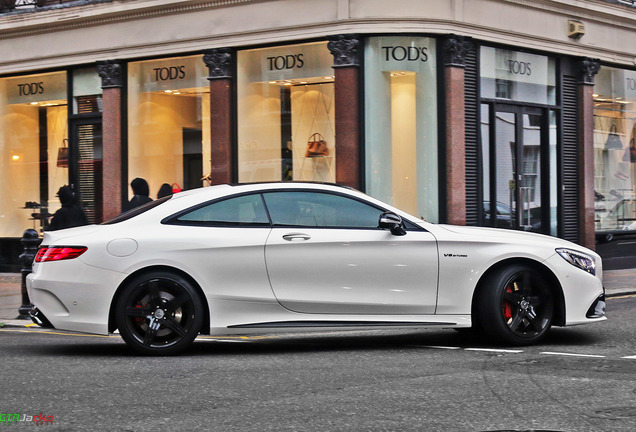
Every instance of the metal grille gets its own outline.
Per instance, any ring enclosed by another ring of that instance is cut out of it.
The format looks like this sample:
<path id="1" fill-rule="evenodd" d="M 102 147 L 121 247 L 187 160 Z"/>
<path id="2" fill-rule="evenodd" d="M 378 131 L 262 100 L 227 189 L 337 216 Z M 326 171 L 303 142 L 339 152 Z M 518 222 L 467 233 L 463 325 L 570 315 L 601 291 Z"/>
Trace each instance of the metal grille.
<path id="1" fill-rule="evenodd" d="M 102 219 L 102 162 L 101 155 L 102 133 L 100 124 L 83 124 L 77 126 L 78 150 L 78 177 L 79 189 L 86 214 L 90 223 L 100 223 Z"/>
<path id="2" fill-rule="evenodd" d="M 563 202 L 563 215 L 562 219 L 563 223 L 563 229 L 562 234 L 565 239 L 570 241 L 577 242 L 579 237 L 579 223 L 578 219 L 579 205 L 578 140 L 577 119 L 578 115 L 577 106 L 577 98 L 578 88 L 576 78 L 569 76 L 564 76 L 563 81 L 563 115 L 562 170 L 563 194 L 562 198 Z"/>
<path id="3" fill-rule="evenodd" d="M 474 226 L 479 225 L 479 192 L 480 178 L 479 173 L 480 169 L 479 154 L 479 109 L 478 86 L 479 75 L 477 53 L 477 48 L 473 45 L 466 56 L 465 79 L 465 153 L 466 197 L 466 224 Z"/>

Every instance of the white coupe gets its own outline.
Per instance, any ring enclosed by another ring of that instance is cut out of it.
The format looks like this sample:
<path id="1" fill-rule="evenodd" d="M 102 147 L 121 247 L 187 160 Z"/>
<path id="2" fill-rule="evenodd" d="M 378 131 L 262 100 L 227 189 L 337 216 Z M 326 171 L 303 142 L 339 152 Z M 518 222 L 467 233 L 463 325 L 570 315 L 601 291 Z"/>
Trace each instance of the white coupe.
<path id="1" fill-rule="evenodd" d="M 35 322 L 59 329 L 100 334 L 118 331 L 129 346 L 142 354 L 174 354 L 188 347 L 199 334 L 226 335 L 344 329 L 415 328 L 474 328 L 505 344 L 524 345 L 539 342 L 552 325 L 561 326 L 598 322 L 606 319 L 601 260 L 595 252 L 555 237 L 502 229 L 439 225 L 426 222 L 352 189 L 335 185 L 307 183 L 273 183 L 214 186 L 180 193 L 136 208 L 105 223 L 45 233 L 27 284 Z"/>

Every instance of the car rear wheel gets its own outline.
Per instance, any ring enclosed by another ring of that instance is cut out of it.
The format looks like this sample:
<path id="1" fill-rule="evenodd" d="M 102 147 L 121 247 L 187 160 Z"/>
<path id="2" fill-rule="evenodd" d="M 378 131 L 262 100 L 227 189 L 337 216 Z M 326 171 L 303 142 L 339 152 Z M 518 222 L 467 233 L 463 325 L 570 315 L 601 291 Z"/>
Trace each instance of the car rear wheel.
<path id="1" fill-rule="evenodd" d="M 515 345 L 527 345 L 535 343 L 544 338 L 551 325 L 554 312 L 554 303 L 553 296 L 546 278 L 541 275 L 539 271 L 528 265 L 517 264 L 509 266 L 489 275 L 484 281 L 483 291 L 478 299 L 478 322 L 486 334 L 497 341 Z"/>
<path id="2" fill-rule="evenodd" d="M 116 307 L 116 320 L 121 336 L 128 345 L 136 351 L 143 354 L 158 355 L 170 355 L 178 353 L 190 346 L 200 330 L 203 319 L 203 309 L 198 293 L 187 279 L 179 275 L 168 272 L 154 272 L 137 277 L 130 282 L 118 300 Z"/>

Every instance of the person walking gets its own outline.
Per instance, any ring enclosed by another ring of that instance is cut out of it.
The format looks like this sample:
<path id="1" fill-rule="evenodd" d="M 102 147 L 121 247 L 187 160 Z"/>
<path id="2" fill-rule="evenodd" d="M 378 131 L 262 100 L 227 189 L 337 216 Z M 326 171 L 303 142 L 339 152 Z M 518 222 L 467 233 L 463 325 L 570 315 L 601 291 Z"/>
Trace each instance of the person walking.
<path id="1" fill-rule="evenodd" d="M 131 183 L 131 187 L 134 195 L 128 203 L 124 207 L 124 211 L 127 211 L 139 206 L 147 203 L 153 201 L 149 196 L 149 186 L 146 180 L 142 178 L 134 178 Z"/>
<path id="2" fill-rule="evenodd" d="M 71 187 L 64 185 L 58 191 L 57 196 L 59 197 L 62 207 L 54 213 L 54 214 L 47 230 L 51 231 L 80 226 L 88 224 L 88 220 L 84 211 L 71 188 Z"/>

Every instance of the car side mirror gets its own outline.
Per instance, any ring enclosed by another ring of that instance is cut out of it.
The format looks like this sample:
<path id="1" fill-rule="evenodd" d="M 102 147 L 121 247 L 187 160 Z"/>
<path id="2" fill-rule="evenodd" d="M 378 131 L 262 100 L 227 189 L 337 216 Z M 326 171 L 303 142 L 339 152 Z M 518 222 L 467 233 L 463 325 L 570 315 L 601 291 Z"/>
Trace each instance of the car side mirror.
<path id="1" fill-rule="evenodd" d="M 402 236 L 406 234 L 403 224 L 402 218 L 398 215 L 394 213 L 390 212 L 385 212 L 380 215 L 378 227 L 382 229 L 386 229 L 390 230 L 392 234 L 398 236 Z"/>

